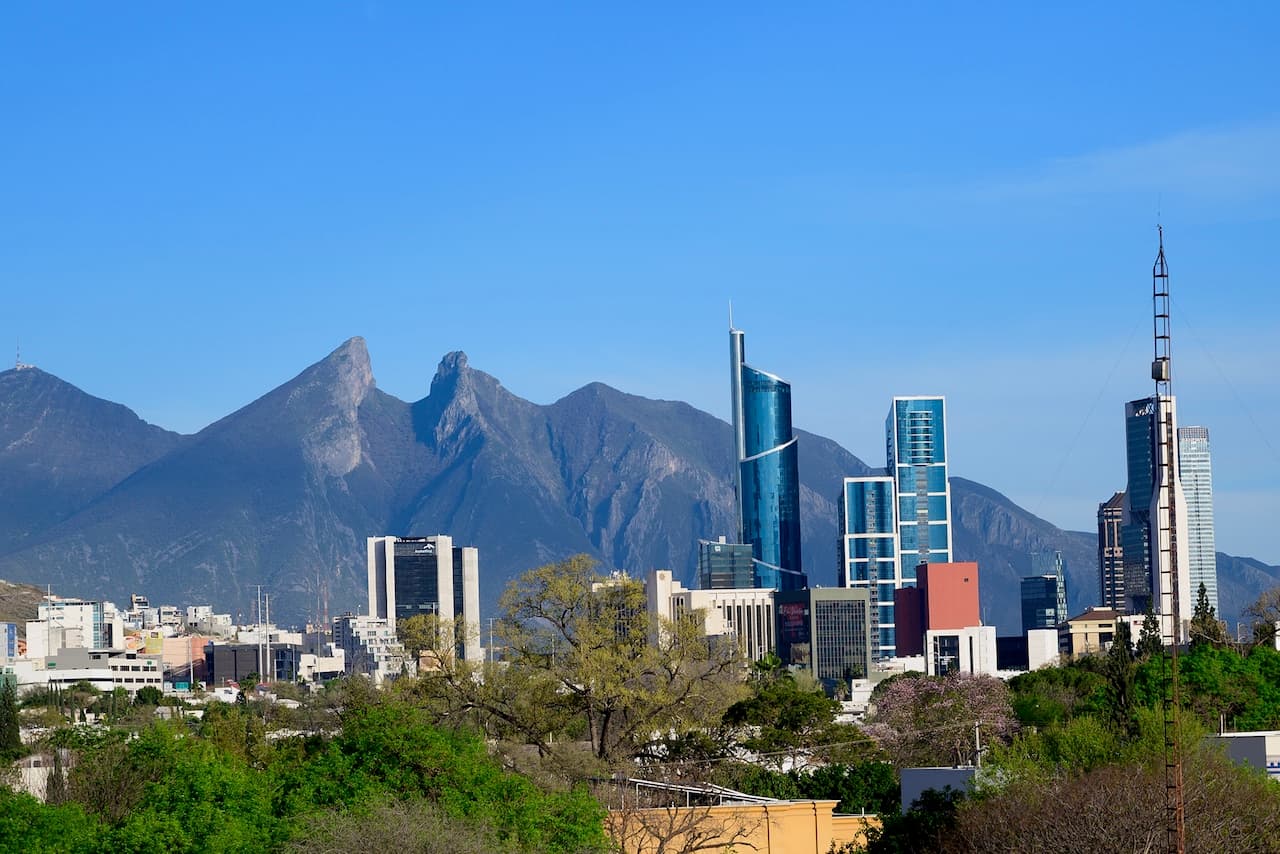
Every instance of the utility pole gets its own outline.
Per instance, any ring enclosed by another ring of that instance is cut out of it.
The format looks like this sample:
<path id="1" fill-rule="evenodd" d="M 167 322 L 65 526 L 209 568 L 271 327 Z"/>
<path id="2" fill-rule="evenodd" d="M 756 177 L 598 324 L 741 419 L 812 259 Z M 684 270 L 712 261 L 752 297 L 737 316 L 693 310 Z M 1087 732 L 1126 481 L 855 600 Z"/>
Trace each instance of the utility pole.
<path id="1" fill-rule="evenodd" d="M 1180 682 L 1178 670 L 1179 645 L 1182 641 L 1176 504 L 1177 452 L 1172 393 L 1171 348 L 1171 305 L 1168 270 L 1163 247 L 1162 227 L 1158 226 L 1159 249 L 1153 268 L 1154 356 L 1150 373 L 1156 385 L 1155 406 L 1155 426 L 1159 476 L 1155 541 L 1151 545 L 1158 563 L 1160 594 L 1160 604 L 1164 606 L 1164 592 L 1168 591 L 1168 613 L 1161 615 L 1162 635 L 1167 621 L 1168 631 L 1165 639 L 1171 653 L 1164 659 L 1169 670 L 1164 681 L 1164 713 L 1167 843 L 1168 854 L 1185 854 L 1185 806 L 1181 749 L 1178 739 L 1179 734 Z"/>
<path id="2" fill-rule="evenodd" d="M 262 641 L 262 585 L 256 585 L 257 595 L 256 628 L 259 666 L 258 670 L 260 679 L 265 668 Z"/>
<path id="3" fill-rule="evenodd" d="M 265 633 L 263 638 L 265 647 L 267 665 L 270 672 L 264 672 L 261 682 L 268 685 L 274 678 L 274 667 L 271 659 L 270 638 L 269 593 L 265 595 L 266 613 L 266 624 Z"/>

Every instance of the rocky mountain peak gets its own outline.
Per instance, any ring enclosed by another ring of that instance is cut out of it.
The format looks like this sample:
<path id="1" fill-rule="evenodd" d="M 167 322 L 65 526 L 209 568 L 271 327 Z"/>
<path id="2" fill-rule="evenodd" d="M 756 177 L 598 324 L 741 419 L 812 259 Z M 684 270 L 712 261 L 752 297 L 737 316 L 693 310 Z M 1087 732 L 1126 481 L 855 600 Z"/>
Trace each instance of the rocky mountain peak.
<path id="1" fill-rule="evenodd" d="M 365 340 L 357 335 L 349 339 L 318 364 L 312 382 L 327 387 L 327 399 L 321 415 L 309 427 L 303 437 L 304 454 L 326 474 L 337 477 L 346 475 L 357 467 L 361 461 L 362 446 L 359 422 L 359 407 L 375 384 Z"/>

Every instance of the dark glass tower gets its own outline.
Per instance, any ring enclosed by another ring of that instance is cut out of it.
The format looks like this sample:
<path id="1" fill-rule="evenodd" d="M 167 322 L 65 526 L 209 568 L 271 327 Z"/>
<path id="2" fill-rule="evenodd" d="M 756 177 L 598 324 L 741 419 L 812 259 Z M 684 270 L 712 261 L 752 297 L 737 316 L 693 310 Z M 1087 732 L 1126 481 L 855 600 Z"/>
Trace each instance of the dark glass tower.
<path id="1" fill-rule="evenodd" d="M 737 463 L 737 497 L 742 544 L 750 544 L 756 564 L 756 586 L 784 590 L 801 589 L 808 585 L 801 568 L 801 548 L 797 440 L 791 429 L 791 386 L 778 377 L 745 364 L 744 332 L 730 328 L 732 413 Z"/>

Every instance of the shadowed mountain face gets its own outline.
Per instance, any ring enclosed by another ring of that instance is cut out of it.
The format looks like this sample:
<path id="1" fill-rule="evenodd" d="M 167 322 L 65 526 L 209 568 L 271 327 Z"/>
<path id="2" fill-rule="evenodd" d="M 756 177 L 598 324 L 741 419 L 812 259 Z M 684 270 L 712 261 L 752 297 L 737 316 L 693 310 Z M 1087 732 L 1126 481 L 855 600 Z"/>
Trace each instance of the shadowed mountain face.
<path id="1" fill-rule="evenodd" d="M 59 522 L 141 468 L 179 446 L 181 436 L 145 423 L 124 406 L 95 398 L 53 376 L 34 368 L 0 372 L 0 553 L 20 547 L 35 533 Z"/>
<path id="2" fill-rule="evenodd" d="M 67 593 L 123 599 L 135 591 L 165 603 L 206 602 L 249 618 L 256 584 L 271 592 L 273 614 L 281 622 L 301 622 L 318 612 L 321 583 L 330 591 L 330 613 L 364 608 L 366 536 L 447 534 L 480 548 L 482 611 L 490 615 L 506 581 L 531 567 L 579 552 L 595 555 L 604 566 L 641 574 L 653 567 L 671 567 L 688 583 L 694 573 L 696 539 L 734 534 L 731 427 L 683 403 L 644 399 L 593 383 L 545 407 L 508 393 L 496 379 L 469 366 L 463 353 L 446 354 L 424 399 L 408 404 L 376 389 L 364 341 L 355 337 L 286 384 L 188 438 L 147 425 L 123 407 L 96 400 L 39 371 L 0 372 L 0 465 L 11 506 L 38 509 L 4 514 L 0 523 L 0 577 L 53 585 Z M 1008 634 L 1019 631 L 1018 578 L 1027 573 L 1032 548 L 1061 548 L 1067 557 L 1073 612 L 1096 600 L 1096 559 L 1093 535 L 1060 531 L 977 483 L 954 479 L 956 557 L 981 562 L 984 615 Z M 800 459 L 805 564 L 812 584 L 835 585 L 837 499 L 841 477 L 871 472 L 863 462 L 830 440 L 801 432 Z"/>

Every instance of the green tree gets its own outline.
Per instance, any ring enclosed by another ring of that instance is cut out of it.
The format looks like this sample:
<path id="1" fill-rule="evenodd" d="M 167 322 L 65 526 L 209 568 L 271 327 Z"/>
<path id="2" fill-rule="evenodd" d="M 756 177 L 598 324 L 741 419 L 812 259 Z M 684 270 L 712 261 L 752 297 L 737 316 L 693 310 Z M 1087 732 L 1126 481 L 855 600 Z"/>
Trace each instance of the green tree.
<path id="1" fill-rule="evenodd" d="M 875 749 L 873 743 L 855 726 L 838 724 L 834 721 L 841 704 L 826 696 L 821 687 L 810 678 L 805 686 L 788 670 L 772 667 L 768 661 L 755 668 L 750 684 L 752 694 L 728 708 L 723 721 L 744 748 L 760 755 L 764 762 L 779 767 L 826 761 L 835 750 L 842 755 L 863 755 Z"/>
<path id="2" fill-rule="evenodd" d="M 715 726 L 729 706 L 745 693 L 740 676 L 742 662 L 735 644 L 713 643 L 701 632 L 696 616 L 651 626 L 642 583 L 626 577 L 599 575 L 591 558 L 581 555 L 531 570 L 510 584 L 502 597 L 501 635 L 505 643 L 505 662 L 495 666 L 452 661 L 447 653 L 440 653 L 441 669 L 424 674 L 428 693 L 447 697 L 450 717 L 472 712 L 486 726 L 537 747 L 541 756 L 555 756 L 562 765 L 571 761 L 559 741 L 581 732 L 596 763 L 610 767 L 638 756 L 658 756 L 668 739 Z M 574 773 L 593 773 L 579 767 Z"/>
<path id="3" fill-rule="evenodd" d="M 528 779 L 506 771 L 488 753 L 484 741 L 472 734 L 435 728 L 426 710 L 392 698 L 355 710 L 344 717 L 342 731 L 329 748 L 292 774 L 282 786 L 296 810 L 313 805 L 353 803 L 364 792 L 379 791 L 401 798 L 427 798 L 449 815 L 492 827 L 502 843 L 522 849 L 576 852 L 604 845 L 602 810 L 583 789 L 549 793 L 541 791 Z"/>
<path id="4" fill-rule="evenodd" d="M 15 679 L 0 677 L 0 758 L 11 760 L 21 755 L 24 750 L 20 732 L 20 719 L 16 691 Z"/>
<path id="5" fill-rule="evenodd" d="M 1264 591 L 1253 603 L 1246 608 L 1244 613 L 1250 618 L 1254 645 L 1268 645 L 1273 644 L 1276 636 L 1277 626 L 1280 622 L 1280 585 Z"/>
<path id="6" fill-rule="evenodd" d="M 1189 628 L 1192 647 L 1208 643 L 1217 646 L 1225 645 L 1228 641 L 1225 625 L 1217 619 L 1215 608 L 1209 602 L 1206 585 L 1201 581 L 1198 588 L 1197 598 Z"/>
<path id="7" fill-rule="evenodd" d="M 836 813 L 858 813 L 865 812 L 881 814 L 900 812 L 900 787 L 898 777 L 891 763 L 881 761 L 868 761 L 851 764 L 835 764 L 818 767 L 809 772 L 789 771 L 804 799 L 834 799 L 839 801 Z"/>
<path id="8" fill-rule="evenodd" d="M 1068 720 L 1080 714 L 1094 713 L 1107 709 L 1110 702 L 1106 687 L 1107 679 L 1096 656 L 1084 656 L 1053 667 L 1044 667 L 1016 676 L 1008 682 L 1012 695 L 1012 706 L 1020 724 L 1041 727 Z M 1122 643 L 1118 653 L 1125 648 Z"/>
<path id="9" fill-rule="evenodd" d="M 892 813 L 882 816 L 883 824 L 881 828 L 868 830 L 867 854 L 920 854 L 945 851 L 955 825 L 958 807 L 965 799 L 965 793 L 947 787 L 942 791 L 928 789 L 903 814 Z"/>
<path id="10" fill-rule="evenodd" d="M 62 759 L 63 749 L 55 746 L 51 749 L 53 762 L 46 782 L 45 793 L 45 802 L 52 806 L 57 806 L 70 801 L 65 772 Z"/>
<path id="11" fill-rule="evenodd" d="M 15 792 L 0 784 L 0 854 L 48 854 L 92 850 L 99 833 L 99 825 L 77 805 L 49 806 L 24 793 Z"/>
<path id="12" fill-rule="evenodd" d="M 163 695 L 160 689 L 152 685 L 148 685 L 141 688 L 136 692 L 133 701 L 134 705 L 139 706 L 157 706 L 163 701 Z"/>
<path id="13" fill-rule="evenodd" d="M 1163 654 L 1164 648 L 1159 621 L 1149 604 L 1144 618 L 1136 648 L 1136 655 L 1140 658 L 1145 660 Z"/>
<path id="14" fill-rule="evenodd" d="M 1107 680 L 1109 716 L 1112 724 L 1120 731 L 1129 732 L 1134 727 L 1135 687 L 1135 674 L 1134 653 L 1131 642 L 1131 631 L 1127 622 L 1118 621 L 1116 633 L 1103 665 L 1103 672 Z"/>

